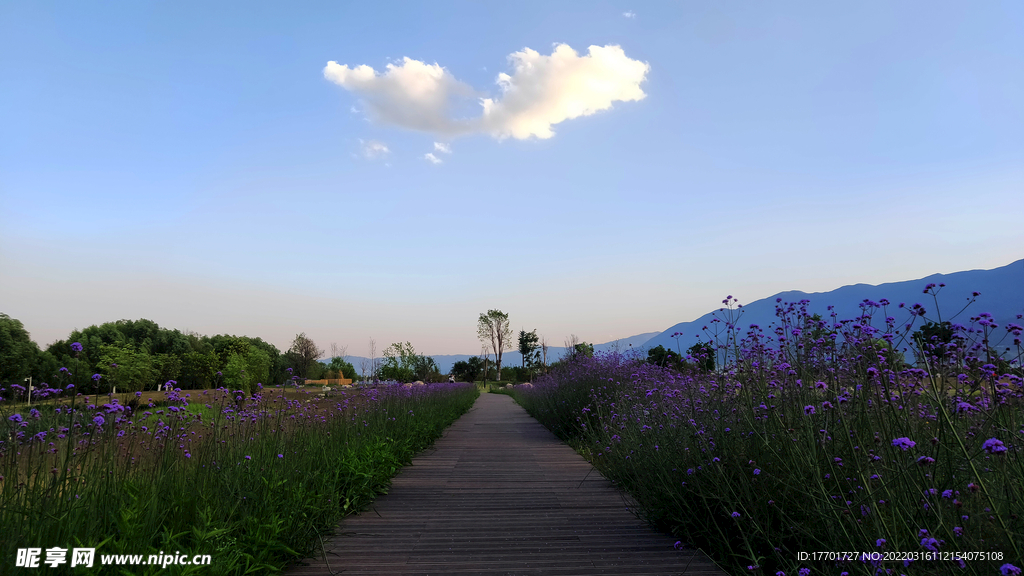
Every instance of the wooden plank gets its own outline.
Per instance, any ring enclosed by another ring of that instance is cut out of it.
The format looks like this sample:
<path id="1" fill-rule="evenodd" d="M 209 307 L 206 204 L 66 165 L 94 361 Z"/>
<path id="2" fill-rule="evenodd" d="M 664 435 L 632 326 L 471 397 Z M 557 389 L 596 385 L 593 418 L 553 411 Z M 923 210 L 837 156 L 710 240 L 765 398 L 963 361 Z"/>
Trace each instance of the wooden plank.
<path id="1" fill-rule="evenodd" d="M 389 493 L 378 498 L 368 511 L 342 520 L 335 535 L 325 538 L 323 551 L 284 570 L 287 576 L 352 575 L 407 574 L 495 574 L 598 575 L 677 574 L 713 576 L 726 574 L 699 550 L 674 548 L 674 539 L 649 528 L 628 511 L 631 501 L 580 457 L 505 395 L 482 394 L 470 411 L 451 426 L 432 448 L 420 455 L 394 479 Z"/>

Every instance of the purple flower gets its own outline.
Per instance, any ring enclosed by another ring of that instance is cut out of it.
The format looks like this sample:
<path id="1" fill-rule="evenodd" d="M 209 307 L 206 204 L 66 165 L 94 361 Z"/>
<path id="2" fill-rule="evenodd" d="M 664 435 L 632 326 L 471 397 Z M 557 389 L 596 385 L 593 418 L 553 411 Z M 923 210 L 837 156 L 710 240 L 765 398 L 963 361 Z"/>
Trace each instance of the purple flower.
<path id="1" fill-rule="evenodd" d="M 278 458 L 283 458 L 283 454 L 278 454 Z"/>
<path id="2" fill-rule="evenodd" d="M 7 419 L 15 423 L 19 423 L 23 421 L 23 417 L 19 414 L 16 413 L 12 415 Z"/>
<path id="3" fill-rule="evenodd" d="M 926 466 L 934 463 L 935 459 L 927 456 L 921 456 L 917 459 L 917 463 L 922 466 Z"/>
<path id="4" fill-rule="evenodd" d="M 92 376 L 92 380 L 96 381 L 97 382 L 101 379 L 102 375 L 98 373 L 97 373 Z"/>
<path id="5" fill-rule="evenodd" d="M 937 551 L 940 543 L 937 539 L 929 537 L 921 539 L 921 546 L 930 551 Z"/>
<path id="6" fill-rule="evenodd" d="M 1003 564 L 1000 568 L 1000 572 L 1002 576 L 1020 576 L 1022 573 L 1021 569 L 1011 564 L 1007 563 L 1008 564 Z"/>
<path id="7" fill-rule="evenodd" d="M 963 534 L 963 528 L 958 526 L 957 526 L 953 528 L 953 531 L 956 536 L 962 536 Z"/>
<path id="8" fill-rule="evenodd" d="M 102 415 L 98 415 L 93 418 L 93 422 L 98 426 L 102 426 L 105 422 L 105 420 Z"/>
<path id="9" fill-rule="evenodd" d="M 886 539 L 882 538 L 880 538 L 876 540 L 876 547 L 883 547 L 886 543 Z"/>
<path id="10" fill-rule="evenodd" d="M 245 458 L 246 460 L 250 460 L 253 458 L 249 455 L 246 455 Z"/>
<path id="11" fill-rule="evenodd" d="M 906 437 L 901 437 L 893 440 L 892 445 L 898 447 L 905 451 L 909 448 L 916 446 L 916 442 L 913 441 Z"/>
<path id="12" fill-rule="evenodd" d="M 799 571 L 799 576 L 809 576 L 811 572 L 812 571 L 808 568 L 800 568 Z"/>
<path id="13" fill-rule="evenodd" d="M 78 342 L 73 342 L 70 346 L 73 351 L 77 353 L 82 352 L 83 348 L 82 344 Z"/>
<path id="14" fill-rule="evenodd" d="M 984 442 L 983 446 L 984 450 L 991 454 L 998 454 L 1006 452 L 1007 448 L 1004 446 L 1003 442 L 995 438 L 991 438 Z"/>
<path id="15" fill-rule="evenodd" d="M 808 405 L 804 407 L 804 410 L 805 414 L 809 415 L 813 415 L 815 412 L 815 407 L 812 405 Z"/>
<path id="16" fill-rule="evenodd" d="M 754 475 L 759 475 L 761 472 L 761 470 L 756 468 L 755 468 L 753 472 Z"/>
<path id="17" fill-rule="evenodd" d="M 735 511 L 731 513 L 731 515 L 733 518 L 737 518 L 741 516 L 741 514 Z"/>

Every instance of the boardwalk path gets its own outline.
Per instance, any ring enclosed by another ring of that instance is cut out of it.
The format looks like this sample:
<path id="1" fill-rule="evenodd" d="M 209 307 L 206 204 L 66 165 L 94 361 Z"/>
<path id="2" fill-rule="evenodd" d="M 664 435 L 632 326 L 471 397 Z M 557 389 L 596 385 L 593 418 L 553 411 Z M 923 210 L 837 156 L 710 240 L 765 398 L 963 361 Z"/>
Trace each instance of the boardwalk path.
<path id="1" fill-rule="evenodd" d="M 445 435 L 395 477 L 389 494 L 377 498 L 372 509 L 342 521 L 337 535 L 325 540 L 326 564 L 322 552 L 286 570 L 288 576 L 328 575 L 330 569 L 345 576 L 372 574 L 630 574 L 725 575 L 700 551 L 673 549 L 674 539 L 653 531 L 627 511 L 621 494 L 585 461 L 505 395 L 481 394 L 472 409 L 449 428 Z"/>

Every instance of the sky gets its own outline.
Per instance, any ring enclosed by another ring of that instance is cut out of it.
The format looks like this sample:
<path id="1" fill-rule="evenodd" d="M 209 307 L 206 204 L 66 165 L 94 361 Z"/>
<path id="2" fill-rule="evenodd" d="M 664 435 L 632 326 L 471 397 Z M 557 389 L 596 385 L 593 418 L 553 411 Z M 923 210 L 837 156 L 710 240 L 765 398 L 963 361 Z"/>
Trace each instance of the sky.
<path id="1" fill-rule="evenodd" d="M 10 0 L 0 3 L 0 311 L 20 320 L 41 347 L 89 325 L 142 317 L 185 332 L 258 336 L 285 350 L 300 331 L 325 348 L 335 342 L 353 356 L 407 340 L 422 354 L 477 354 L 476 318 L 491 308 L 508 312 L 513 329 L 533 329 L 555 346 L 571 334 L 595 343 L 666 329 L 715 309 L 727 294 L 747 303 L 785 290 L 824 291 L 855 283 L 875 284 L 1009 264 L 1024 253 L 1024 2 L 594 2 L 43 2 Z"/>

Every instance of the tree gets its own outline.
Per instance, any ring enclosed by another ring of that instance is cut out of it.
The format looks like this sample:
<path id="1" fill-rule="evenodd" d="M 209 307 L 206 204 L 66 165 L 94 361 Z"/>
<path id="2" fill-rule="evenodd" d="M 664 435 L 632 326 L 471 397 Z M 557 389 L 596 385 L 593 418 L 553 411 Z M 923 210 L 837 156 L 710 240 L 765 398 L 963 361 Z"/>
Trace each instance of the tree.
<path id="1" fill-rule="evenodd" d="M 565 359 L 573 360 L 579 358 L 589 358 L 594 356 L 594 348 L 592 344 L 580 340 L 575 334 L 571 334 L 564 342 L 565 346 Z"/>
<path id="2" fill-rule="evenodd" d="M 675 352 L 665 348 L 661 345 L 652 348 L 647 351 L 647 363 L 663 367 L 669 367 L 677 370 L 681 370 L 683 366 L 682 358 Z"/>
<path id="3" fill-rule="evenodd" d="M 501 380 L 501 364 L 503 352 L 511 348 L 512 331 L 509 324 L 508 314 L 493 309 L 485 313 L 481 313 L 478 320 L 478 337 L 485 345 L 489 344 L 496 360 L 497 379 Z"/>
<path id="4" fill-rule="evenodd" d="M 307 337 L 303 332 L 296 336 L 288 353 L 296 373 L 299 378 L 307 378 L 312 371 L 316 362 L 324 355 L 325 351 L 318 348 L 313 340 Z"/>
<path id="5" fill-rule="evenodd" d="M 687 350 L 688 355 L 693 358 L 698 368 L 704 372 L 714 372 L 716 363 L 716 355 L 714 345 L 710 342 L 697 342 Z"/>
<path id="6" fill-rule="evenodd" d="M 327 377 L 330 378 L 337 378 L 342 379 L 346 378 L 351 379 L 355 379 L 356 371 L 353 365 L 345 360 L 342 356 L 336 356 L 338 355 L 332 357 L 330 362 L 325 366 L 328 372 Z"/>
<path id="7" fill-rule="evenodd" d="M 431 357 L 423 355 L 416 355 L 414 361 L 413 370 L 417 380 L 428 382 L 440 382 L 442 379 L 439 368 L 435 360 Z"/>
<path id="8" fill-rule="evenodd" d="M 940 362 L 945 361 L 947 354 L 947 348 L 954 339 L 955 332 L 950 321 L 938 323 L 929 321 L 919 328 L 913 335 L 913 339 L 921 353 L 922 353 Z"/>
<path id="9" fill-rule="evenodd" d="M 411 382 L 415 377 L 415 370 L 417 355 L 410 341 L 405 343 L 394 343 L 387 347 L 382 353 L 384 358 L 379 371 L 382 378 L 389 380 L 395 380 L 405 382 Z"/>
<path id="10" fill-rule="evenodd" d="M 459 361 L 455 362 L 450 373 L 455 379 L 461 382 L 475 382 L 483 370 L 484 365 L 484 361 L 479 357 L 474 356 L 465 361 Z"/>
<path id="11" fill-rule="evenodd" d="M 158 372 L 152 356 L 143 350 L 138 350 L 134 344 L 126 343 L 119 346 L 106 344 L 101 345 L 98 350 L 99 360 L 95 368 L 105 377 L 98 383 L 90 383 L 89 386 L 95 386 L 98 393 L 101 385 L 105 391 L 117 386 L 123 392 L 130 392 L 143 391 L 153 384 L 157 376 Z"/>
<path id="12" fill-rule="evenodd" d="M 522 356 L 522 369 L 528 366 L 533 366 L 537 360 L 537 351 L 539 347 L 539 338 L 535 330 L 528 332 L 521 330 L 519 334 L 518 346 L 518 350 Z"/>
<path id="13" fill-rule="evenodd" d="M 38 346 L 30 338 L 29 334 L 19 320 L 13 319 L 6 314 L 0 313 L 0 383 L 9 382 L 15 382 L 20 384 L 21 380 L 32 375 L 38 357 L 41 353 Z"/>

